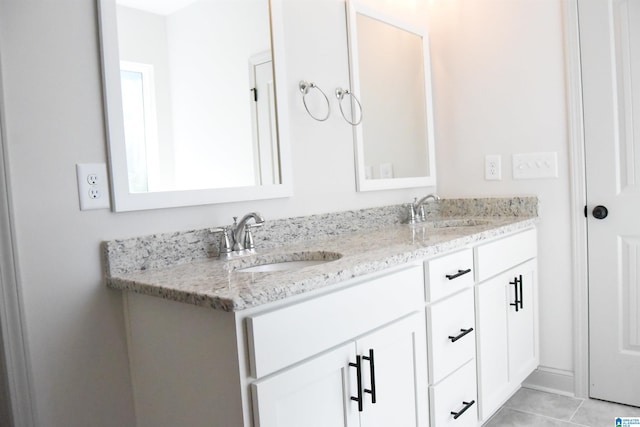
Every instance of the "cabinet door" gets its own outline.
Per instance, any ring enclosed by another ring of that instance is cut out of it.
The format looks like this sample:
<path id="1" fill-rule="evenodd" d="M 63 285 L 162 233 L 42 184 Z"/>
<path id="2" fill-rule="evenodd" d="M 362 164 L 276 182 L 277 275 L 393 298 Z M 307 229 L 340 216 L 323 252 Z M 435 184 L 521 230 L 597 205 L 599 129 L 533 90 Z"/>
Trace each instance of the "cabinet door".
<path id="1" fill-rule="evenodd" d="M 476 286 L 477 358 L 481 419 L 486 420 L 520 385 L 536 368 L 539 362 L 538 347 L 536 261 L 534 259 Z"/>
<path id="2" fill-rule="evenodd" d="M 351 396 L 357 396 L 355 369 L 348 364 L 356 361 L 355 343 L 349 343 L 300 364 L 258 381 L 252 383 L 252 393 L 254 404 L 254 418 L 256 427 L 341 427 L 355 427 L 359 425 L 357 402 L 351 400 Z"/>
<path id="3" fill-rule="evenodd" d="M 508 305 L 508 340 L 509 362 L 509 381 L 513 384 L 521 384 L 531 372 L 537 368 L 539 362 L 537 340 L 537 313 L 536 272 L 535 261 L 531 261 L 512 271 L 512 275 L 509 286 L 509 302 L 515 301 L 515 292 L 517 286 L 518 296 L 518 311 L 515 310 L 515 306 Z M 515 281 L 518 285 L 512 285 Z"/>
<path id="4" fill-rule="evenodd" d="M 507 297 L 505 279 L 508 284 L 508 276 L 502 275 L 476 286 L 477 363 L 478 369 L 478 382 L 480 419 L 486 420 L 502 403 L 509 393 L 507 312 L 505 307 L 507 303 Z"/>
<path id="5" fill-rule="evenodd" d="M 373 355 L 373 367 L 370 360 L 363 359 L 363 388 L 371 391 L 375 390 L 375 403 L 373 403 L 373 393 L 364 392 L 364 407 L 360 415 L 361 427 L 418 426 L 428 426 L 428 387 L 426 351 L 425 317 L 423 312 L 419 312 L 398 321 L 358 340 L 358 354 L 368 358 Z M 374 372 L 374 378 L 370 375 Z"/>

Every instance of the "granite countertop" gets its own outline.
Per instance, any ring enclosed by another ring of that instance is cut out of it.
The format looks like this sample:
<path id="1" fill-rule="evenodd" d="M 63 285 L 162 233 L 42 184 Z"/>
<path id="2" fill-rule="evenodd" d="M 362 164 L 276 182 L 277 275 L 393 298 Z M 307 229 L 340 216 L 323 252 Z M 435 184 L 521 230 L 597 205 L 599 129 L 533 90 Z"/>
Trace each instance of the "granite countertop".
<path id="1" fill-rule="evenodd" d="M 116 254 L 123 255 L 134 245 L 123 241 L 104 242 L 107 268 L 107 286 L 114 288 L 227 311 L 238 311 L 330 286 L 349 279 L 381 271 L 387 268 L 421 260 L 489 239 L 533 227 L 537 221 L 537 198 L 535 212 L 514 216 L 464 216 L 464 226 L 453 217 L 438 217 L 438 224 L 445 225 L 448 220 L 450 226 L 434 228 L 432 222 L 415 225 L 392 223 L 375 228 L 344 232 L 315 239 L 294 239 L 292 243 L 279 244 L 261 249 L 259 243 L 256 255 L 228 260 L 220 260 L 210 255 L 183 259 L 161 266 L 128 268 L 117 267 Z M 295 270 L 272 272 L 241 272 L 236 269 L 257 263 L 262 264 L 290 259 L 331 258 L 340 253 L 340 259 Z M 135 244 L 140 253 L 139 240 Z"/>

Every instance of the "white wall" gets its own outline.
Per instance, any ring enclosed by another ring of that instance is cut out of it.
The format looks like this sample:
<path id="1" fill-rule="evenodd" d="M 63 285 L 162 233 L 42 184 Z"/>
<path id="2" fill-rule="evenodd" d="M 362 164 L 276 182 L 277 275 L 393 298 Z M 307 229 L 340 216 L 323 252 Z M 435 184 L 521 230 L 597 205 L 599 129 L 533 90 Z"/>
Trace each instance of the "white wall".
<path id="1" fill-rule="evenodd" d="M 292 1 L 286 8 L 287 67 L 294 168 L 294 197 L 288 199 L 114 214 L 106 210 L 79 212 L 74 167 L 77 162 L 106 162 L 95 1 L 91 0 L 0 0 L 0 39 L 5 95 L 7 136 L 21 286 L 39 422 L 40 426 L 134 426 L 134 421 L 120 293 L 103 287 L 99 241 L 159 232 L 190 229 L 231 223 L 231 216 L 258 209 L 269 219 L 406 202 L 433 189 L 356 193 L 351 128 L 335 111 L 327 122 L 318 123 L 306 115 L 296 84 L 301 78 L 317 82 L 327 93 L 349 84 L 344 6 L 339 0 Z M 571 371 L 571 305 L 569 259 L 567 150 L 560 1 L 519 0 L 497 1 L 433 0 L 431 25 L 435 96 L 439 191 L 444 196 L 539 194 L 543 204 L 540 232 L 540 257 L 542 364 L 563 371 Z M 561 177 L 554 180 L 512 181 L 509 170 L 512 152 L 558 151 Z M 484 154 L 503 154 L 503 181 L 483 181 Z"/>
<path id="2" fill-rule="evenodd" d="M 541 365 L 552 372 L 569 376 L 572 370 L 572 315 L 568 138 L 564 75 L 564 62 L 561 0 L 473 0 L 432 0 L 430 16 L 436 124 L 438 188 L 443 196 L 484 196 L 514 194 L 535 194 L 540 197 L 542 209 L 539 227 L 539 257 Z M 511 170 L 511 154 L 543 151 L 558 152 L 559 175 L 557 179 L 513 180 Z M 484 181 L 484 156 L 488 154 L 502 154 L 502 181 Z"/>
<path id="3" fill-rule="evenodd" d="M 106 162 L 96 10 L 95 0 L 0 0 L 0 51 L 3 69 L 8 151 L 21 286 L 39 425 L 66 427 L 134 426 L 134 419 L 120 293 L 104 288 L 98 243 L 104 240 L 232 223 L 230 217 L 258 209 L 268 219 L 400 203 L 432 191 L 428 189 L 356 193 L 351 128 L 336 112 L 323 124 L 307 117 L 296 85 L 301 78 L 315 81 L 330 93 L 338 86 L 349 86 L 344 5 L 338 0 L 294 1 L 287 8 L 287 67 L 294 168 L 294 197 L 288 199 L 114 214 L 106 210 L 79 212 L 75 173 L 76 162 Z"/>

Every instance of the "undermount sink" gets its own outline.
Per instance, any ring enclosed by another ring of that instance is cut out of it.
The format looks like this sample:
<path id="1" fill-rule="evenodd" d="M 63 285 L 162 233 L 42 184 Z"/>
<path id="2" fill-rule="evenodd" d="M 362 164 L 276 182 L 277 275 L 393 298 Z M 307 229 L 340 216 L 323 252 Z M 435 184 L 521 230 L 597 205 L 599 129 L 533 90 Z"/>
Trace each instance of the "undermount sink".
<path id="1" fill-rule="evenodd" d="M 243 265 L 236 268 L 237 272 L 245 273 L 268 272 L 277 272 L 298 270 L 303 268 L 322 264 L 334 261 L 342 257 L 340 253 L 317 251 L 315 252 L 305 252 L 279 255 L 275 256 L 275 260 L 272 258 L 259 257 L 252 259 L 243 260 Z"/>
<path id="2" fill-rule="evenodd" d="M 444 220 L 429 221 L 416 224 L 429 228 L 443 228 L 466 227 L 470 227 L 490 224 L 488 220 L 476 219 L 446 219 Z"/>

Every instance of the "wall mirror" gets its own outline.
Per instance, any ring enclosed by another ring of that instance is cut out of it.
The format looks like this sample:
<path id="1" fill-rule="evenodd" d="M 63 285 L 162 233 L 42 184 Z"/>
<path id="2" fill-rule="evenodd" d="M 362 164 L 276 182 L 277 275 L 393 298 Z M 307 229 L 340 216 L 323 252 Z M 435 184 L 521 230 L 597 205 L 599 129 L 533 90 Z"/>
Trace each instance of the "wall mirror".
<path id="1" fill-rule="evenodd" d="M 269 0 L 99 0 L 101 40 L 113 206 L 115 211 L 124 211 L 282 197 L 291 195 L 291 183 L 287 127 L 282 121 L 285 116 L 286 96 L 276 98 L 276 87 L 284 78 L 284 69 L 276 64 L 274 58 L 282 59 L 282 47 L 272 47 L 272 37 Z"/>
<path id="2" fill-rule="evenodd" d="M 426 24 L 426 14 L 416 3 L 348 0 L 348 29 L 352 91 L 360 98 L 363 112 L 361 125 L 354 126 L 354 138 L 356 149 L 357 189 L 363 191 L 431 186 L 436 184 L 435 163 L 435 153 L 429 48 Z M 359 106 L 351 105 L 354 115 Z"/>

